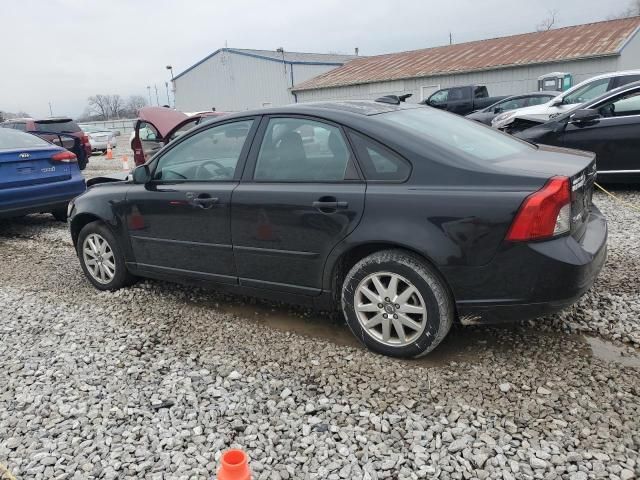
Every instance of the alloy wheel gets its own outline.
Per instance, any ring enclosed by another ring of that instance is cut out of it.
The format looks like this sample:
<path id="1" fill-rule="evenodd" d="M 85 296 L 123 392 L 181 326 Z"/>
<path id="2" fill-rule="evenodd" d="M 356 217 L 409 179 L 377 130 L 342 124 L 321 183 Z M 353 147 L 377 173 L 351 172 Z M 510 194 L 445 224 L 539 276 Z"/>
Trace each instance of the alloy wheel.
<path id="1" fill-rule="evenodd" d="M 424 331 L 427 325 L 427 310 L 425 302 L 418 289 L 407 279 L 397 274 L 389 272 L 379 272 L 367 276 L 359 284 L 355 292 L 354 301 L 354 308 L 359 322 L 363 329 L 372 337 L 383 344 L 395 347 L 402 347 L 410 344 L 418 338 Z"/>
<path id="2" fill-rule="evenodd" d="M 85 239 L 83 243 L 82 250 L 83 259 L 89 273 L 96 281 L 102 284 L 107 284 L 112 281 L 116 273 L 115 257 L 112 248 L 104 237 L 96 233 L 91 233 Z"/>

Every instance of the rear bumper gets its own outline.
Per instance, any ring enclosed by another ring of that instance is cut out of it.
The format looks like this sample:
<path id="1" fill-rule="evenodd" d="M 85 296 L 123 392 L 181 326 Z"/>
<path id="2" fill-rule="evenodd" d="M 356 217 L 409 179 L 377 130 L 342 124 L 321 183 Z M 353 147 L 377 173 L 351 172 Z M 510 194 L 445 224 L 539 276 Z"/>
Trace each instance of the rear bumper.
<path id="1" fill-rule="evenodd" d="M 452 285 L 460 319 L 463 324 L 496 323 L 526 320 L 556 312 L 576 302 L 593 284 L 605 262 L 607 251 L 607 221 L 594 205 L 585 233 L 580 241 L 568 236 L 545 242 L 511 245 L 500 253 L 487 266 L 462 270 L 453 275 L 451 271 L 444 271 L 447 278 L 461 278 Z"/>
<path id="2" fill-rule="evenodd" d="M 69 201 L 82 193 L 86 190 L 86 185 L 82 176 L 78 174 L 65 181 L 0 190 L 0 218 L 5 218 L 33 213 L 48 212 L 61 208 L 65 208 Z"/>

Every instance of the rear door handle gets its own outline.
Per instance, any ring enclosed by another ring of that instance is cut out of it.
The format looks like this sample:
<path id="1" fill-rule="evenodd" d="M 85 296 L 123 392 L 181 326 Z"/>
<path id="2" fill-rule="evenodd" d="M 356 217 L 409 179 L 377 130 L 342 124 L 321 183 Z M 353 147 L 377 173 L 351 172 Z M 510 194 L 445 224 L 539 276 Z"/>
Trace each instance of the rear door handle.
<path id="1" fill-rule="evenodd" d="M 348 202 L 344 201 L 314 201 L 312 204 L 313 208 L 324 210 L 331 210 L 344 209 L 348 208 Z"/>

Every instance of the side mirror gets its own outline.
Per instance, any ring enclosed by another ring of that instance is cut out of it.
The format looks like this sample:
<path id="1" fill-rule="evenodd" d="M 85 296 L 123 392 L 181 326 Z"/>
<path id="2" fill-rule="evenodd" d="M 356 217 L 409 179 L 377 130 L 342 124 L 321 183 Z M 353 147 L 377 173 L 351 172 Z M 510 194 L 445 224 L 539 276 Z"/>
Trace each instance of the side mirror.
<path id="1" fill-rule="evenodd" d="M 151 179 L 151 173 L 149 168 L 147 164 L 144 164 L 137 167 L 133 170 L 133 183 L 138 184 L 144 184 L 148 183 Z"/>
<path id="2" fill-rule="evenodd" d="M 551 106 L 558 106 L 563 104 L 564 102 L 564 98 L 560 98 L 555 100 L 551 103 Z"/>
<path id="3" fill-rule="evenodd" d="M 570 122 L 578 124 L 583 124 L 593 122 L 599 119 L 601 116 L 596 110 L 590 109 L 579 109 L 574 112 L 570 117 Z"/>
<path id="4" fill-rule="evenodd" d="M 493 113 L 496 114 L 500 113 L 504 110 L 500 107 L 496 107 L 493 109 Z"/>

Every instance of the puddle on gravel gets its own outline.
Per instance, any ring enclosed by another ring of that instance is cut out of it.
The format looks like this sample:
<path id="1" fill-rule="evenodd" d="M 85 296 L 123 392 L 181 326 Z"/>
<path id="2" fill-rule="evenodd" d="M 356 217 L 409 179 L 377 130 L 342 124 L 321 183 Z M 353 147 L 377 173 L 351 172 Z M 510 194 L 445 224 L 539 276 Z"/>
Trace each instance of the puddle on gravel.
<path id="1" fill-rule="evenodd" d="M 535 337 L 548 348 L 548 340 L 553 338 L 566 345 L 568 340 L 573 341 L 578 350 L 584 354 L 608 362 L 617 362 L 624 366 L 640 367 L 640 356 L 623 355 L 624 348 L 596 337 L 564 333 L 557 331 L 525 329 L 515 325 L 494 325 L 482 327 L 454 327 L 439 347 L 427 356 L 416 360 L 395 360 L 405 363 L 410 367 L 434 367 L 447 365 L 453 362 L 475 362 L 481 354 L 490 350 L 494 352 L 507 352 L 518 348 L 507 337 L 511 334 L 521 337 Z M 353 335 L 344 322 L 337 318 L 329 318 L 319 313 L 258 304 L 252 305 L 219 304 L 220 309 L 241 318 L 252 320 L 281 332 L 290 332 L 312 338 L 318 338 L 340 345 L 353 347 L 361 349 L 365 348 Z"/>
<path id="2" fill-rule="evenodd" d="M 220 310 L 240 317 L 253 320 L 276 330 L 286 332 L 290 332 L 312 338 L 319 338 L 340 345 L 353 347 L 361 349 L 366 349 L 354 336 L 344 322 L 339 319 L 328 318 L 317 313 L 287 311 L 286 307 L 276 308 L 258 304 L 254 305 L 219 305 Z M 395 360 L 401 362 L 405 362 L 411 367 L 431 367 L 447 365 L 453 362 L 470 362 L 475 360 L 481 352 L 487 349 L 499 350 L 507 347 L 495 337 L 495 332 L 484 332 L 476 329 L 472 332 L 464 328 L 454 328 L 437 349 L 426 357 L 415 360 Z"/>
<path id="3" fill-rule="evenodd" d="M 586 343 L 590 346 L 592 356 L 606 362 L 616 362 L 622 364 L 623 366 L 636 367 L 640 368 L 640 356 L 625 354 L 625 349 L 611 342 L 606 341 L 597 337 L 584 336 Z"/>

